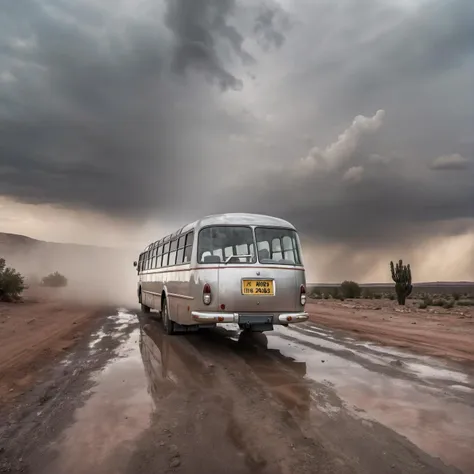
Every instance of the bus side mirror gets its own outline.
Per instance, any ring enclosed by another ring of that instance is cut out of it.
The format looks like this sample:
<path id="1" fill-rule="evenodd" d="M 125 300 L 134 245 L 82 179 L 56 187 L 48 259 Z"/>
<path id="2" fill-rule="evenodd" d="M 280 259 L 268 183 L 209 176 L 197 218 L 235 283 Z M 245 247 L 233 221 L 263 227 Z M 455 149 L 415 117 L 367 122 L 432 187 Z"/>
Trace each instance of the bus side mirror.
<path id="1" fill-rule="evenodd" d="M 135 260 L 133 263 L 134 268 L 135 267 L 137 266 L 137 262 Z"/>

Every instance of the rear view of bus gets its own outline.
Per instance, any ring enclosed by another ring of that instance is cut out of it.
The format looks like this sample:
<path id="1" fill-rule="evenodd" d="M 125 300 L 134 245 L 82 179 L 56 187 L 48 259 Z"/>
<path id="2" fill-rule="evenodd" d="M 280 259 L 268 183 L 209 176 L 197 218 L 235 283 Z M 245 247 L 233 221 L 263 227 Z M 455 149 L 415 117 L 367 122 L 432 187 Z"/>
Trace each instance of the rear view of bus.
<path id="1" fill-rule="evenodd" d="M 203 294 L 202 304 L 199 309 L 192 312 L 193 321 L 201 323 L 228 322 L 237 323 L 241 328 L 256 331 L 272 330 L 274 324 L 286 325 L 306 321 L 309 317 L 304 311 L 306 300 L 305 273 L 302 261 L 299 237 L 294 227 L 287 222 L 273 217 L 248 214 L 227 214 L 204 222 L 198 233 L 196 262 L 199 285 Z"/>

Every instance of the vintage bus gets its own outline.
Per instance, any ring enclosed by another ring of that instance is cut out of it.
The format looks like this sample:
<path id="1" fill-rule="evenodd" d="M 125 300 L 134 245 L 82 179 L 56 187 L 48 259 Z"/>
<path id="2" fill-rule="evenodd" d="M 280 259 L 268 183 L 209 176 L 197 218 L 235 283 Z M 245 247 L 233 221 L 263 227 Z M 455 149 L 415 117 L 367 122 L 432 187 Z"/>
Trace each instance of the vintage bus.
<path id="1" fill-rule="evenodd" d="M 306 300 L 306 282 L 299 236 L 294 226 L 282 219 L 257 214 L 234 213 L 208 216 L 187 225 L 175 232 L 147 246 L 139 256 L 138 262 L 134 262 L 138 275 L 137 293 L 142 312 L 148 312 L 153 309 L 161 313 L 164 328 L 167 334 L 211 327 L 224 323 L 236 323 L 243 329 L 254 331 L 269 331 L 276 324 L 285 325 L 306 321 L 309 315 L 304 311 Z"/>

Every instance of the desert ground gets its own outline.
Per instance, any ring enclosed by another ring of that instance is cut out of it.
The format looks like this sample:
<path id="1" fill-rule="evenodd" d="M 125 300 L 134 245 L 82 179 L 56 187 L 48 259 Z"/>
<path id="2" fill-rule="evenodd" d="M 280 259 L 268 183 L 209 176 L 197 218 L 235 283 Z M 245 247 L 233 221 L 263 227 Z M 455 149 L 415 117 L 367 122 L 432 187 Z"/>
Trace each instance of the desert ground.
<path id="1" fill-rule="evenodd" d="M 420 309 L 412 303 L 402 309 L 389 300 L 308 300 L 311 321 L 289 328 L 277 327 L 270 333 L 247 335 L 231 324 L 197 334 L 165 336 L 157 314 L 143 315 L 133 307 L 114 307 L 72 299 L 70 294 L 41 290 L 26 292 L 23 303 L 0 303 L 0 472 L 45 474 L 195 472 L 220 473 L 474 473 L 474 313 L 472 307 Z"/>

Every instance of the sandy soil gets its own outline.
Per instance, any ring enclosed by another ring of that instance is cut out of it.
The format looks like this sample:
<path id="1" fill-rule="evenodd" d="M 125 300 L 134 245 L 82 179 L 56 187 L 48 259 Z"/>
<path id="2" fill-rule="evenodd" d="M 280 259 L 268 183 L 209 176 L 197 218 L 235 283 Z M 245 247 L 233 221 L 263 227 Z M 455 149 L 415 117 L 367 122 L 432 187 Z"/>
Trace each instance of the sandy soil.
<path id="1" fill-rule="evenodd" d="M 11 399 L 32 386 L 41 374 L 42 368 L 51 362 L 63 356 L 80 338 L 83 333 L 88 332 L 100 310 L 97 306 L 92 306 L 63 298 L 60 291 L 49 291 L 45 289 L 26 290 L 22 303 L 0 303 L 0 405 Z"/>
<path id="2" fill-rule="evenodd" d="M 419 303 L 410 299 L 405 307 L 398 306 L 395 302 L 388 300 L 347 300 L 343 302 L 327 300 L 310 300 L 306 308 L 310 315 L 311 321 L 330 328 L 350 331 L 359 338 L 388 345 L 404 348 L 417 353 L 446 357 L 454 360 L 474 362 L 474 307 L 460 307 L 447 310 L 438 307 L 421 310 L 415 306 Z"/>

